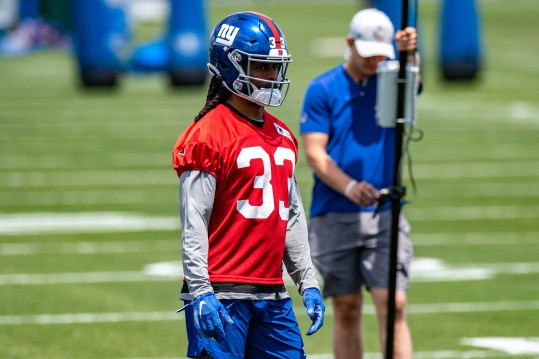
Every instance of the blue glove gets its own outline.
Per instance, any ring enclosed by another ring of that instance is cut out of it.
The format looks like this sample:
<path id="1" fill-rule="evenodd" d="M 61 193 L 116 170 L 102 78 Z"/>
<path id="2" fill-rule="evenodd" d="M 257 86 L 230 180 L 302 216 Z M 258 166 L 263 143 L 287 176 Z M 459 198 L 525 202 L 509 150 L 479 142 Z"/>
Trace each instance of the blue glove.
<path id="1" fill-rule="evenodd" d="M 306 335 L 310 336 L 316 332 L 322 327 L 324 318 L 325 308 L 320 291 L 316 288 L 307 288 L 304 292 L 303 297 L 307 315 L 308 315 L 312 322 L 312 324 L 308 330 Z"/>
<path id="2" fill-rule="evenodd" d="M 207 338 L 213 338 L 219 342 L 222 342 L 225 338 L 225 330 L 226 324 L 234 324 L 226 309 L 216 297 L 214 293 L 210 292 L 196 298 L 193 303 L 194 309 L 194 323 L 197 330 L 201 335 Z"/>

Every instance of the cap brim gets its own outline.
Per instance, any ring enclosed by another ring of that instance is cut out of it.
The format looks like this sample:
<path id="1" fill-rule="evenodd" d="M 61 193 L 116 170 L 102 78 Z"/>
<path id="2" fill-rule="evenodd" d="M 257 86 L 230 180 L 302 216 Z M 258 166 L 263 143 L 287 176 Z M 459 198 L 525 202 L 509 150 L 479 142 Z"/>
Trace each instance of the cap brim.
<path id="1" fill-rule="evenodd" d="M 378 42 L 359 40 L 355 40 L 355 44 L 357 51 L 362 57 L 383 56 L 393 59 L 395 58 L 395 52 L 392 44 Z"/>

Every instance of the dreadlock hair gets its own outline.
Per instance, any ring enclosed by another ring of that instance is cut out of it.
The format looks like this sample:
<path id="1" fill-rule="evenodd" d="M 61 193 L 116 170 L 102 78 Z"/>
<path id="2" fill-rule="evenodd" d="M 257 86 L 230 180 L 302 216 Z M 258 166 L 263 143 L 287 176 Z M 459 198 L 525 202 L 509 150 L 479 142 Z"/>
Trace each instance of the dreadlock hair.
<path id="1" fill-rule="evenodd" d="M 210 83 L 207 95 L 206 102 L 205 106 L 201 109 L 199 113 L 194 119 L 195 122 L 199 121 L 203 117 L 211 110 L 217 106 L 218 104 L 223 103 L 227 100 L 231 93 L 223 84 L 221 78 L 216 76 L 213 76 Z"/>

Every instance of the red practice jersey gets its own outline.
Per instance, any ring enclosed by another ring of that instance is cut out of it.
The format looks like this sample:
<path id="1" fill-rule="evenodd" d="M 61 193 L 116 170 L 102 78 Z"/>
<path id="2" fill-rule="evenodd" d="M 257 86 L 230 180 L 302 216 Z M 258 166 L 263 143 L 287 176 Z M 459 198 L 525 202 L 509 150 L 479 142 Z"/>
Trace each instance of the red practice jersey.
<path id="1" fill-rule="evenodd" d="M 288 217 L 290 183 L 293 179 L 298 154 L 297 141 L 286 125 L 268 113 L 264 113 L 264 125 L 259 128 L 221 103 L 199 121 L 192 124 L 181 134 L 173 150 L 173 165 L 179 176 L 183 171 L 197 170 L 213 174 L 217 183 L 214 204 L 208 228 L 209 242 L 208 267 L 210 282 L 225 282 L 274 285 L 282 283 L 282 266 Z"/>

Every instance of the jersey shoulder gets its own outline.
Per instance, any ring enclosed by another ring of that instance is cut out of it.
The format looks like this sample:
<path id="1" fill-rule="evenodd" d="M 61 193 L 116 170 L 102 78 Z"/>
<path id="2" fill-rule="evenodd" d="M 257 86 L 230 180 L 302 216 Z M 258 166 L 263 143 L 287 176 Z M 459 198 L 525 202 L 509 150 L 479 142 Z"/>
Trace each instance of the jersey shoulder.
<path id="1" fill-rule="evenodd" d="M 224 130 L 227 125 L 226 122 L 229 116 L 229 111 L 225 106 L 219 105 L 200 120 L 189 125 L 187 129 L 179 136 L 172 151 L 173 159 L 173 166 L 179 175 L 181 172 L 191 170 L 198 170 L 210 173 L 216 175 L 220 170 L 222 162 L 221 159 L 222 147 L 231 142 L 227 131 Z M 235 121 L 229 121 L 231 124 Z"/>
<path id="2" fill-rule="evenodd" d="M 268 126 L 270 130 L 276 130 L 278 134 L 278 135 L 283 136 L 287 138 L 292 141 L 295 147 L 297 148 L 298 144 L 298 142 L 296 138 L 293 133 L 287 125 L 283 122 L 267 112 L 265 112 L 265 121 L 269 122 L 270 126 Z"/>

